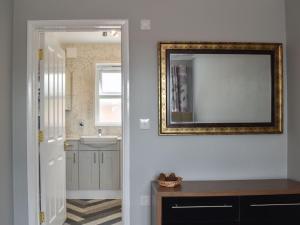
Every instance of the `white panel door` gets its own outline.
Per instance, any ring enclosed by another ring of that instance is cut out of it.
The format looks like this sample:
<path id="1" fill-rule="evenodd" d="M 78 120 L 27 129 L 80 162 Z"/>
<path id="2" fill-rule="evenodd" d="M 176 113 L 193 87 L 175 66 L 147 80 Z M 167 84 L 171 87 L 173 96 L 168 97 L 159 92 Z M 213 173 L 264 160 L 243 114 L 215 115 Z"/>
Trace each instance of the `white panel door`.
<path id="1" fill-rule="evenodd" d="M 62 225 L 66 218 L 66 159 L 64 150 L 65 128 L 65 110 L 65 56 L 64 52 L 53 39 L 50 34 L 42 33 L 40 36 L 41 48 L 44 52 L 40 64 L 39 72 L 40 76 L 40 101 L 39 105 L 40 119 L 40 130 L 44 132 L 44 139 L 40 144 L 40 163 L 41 207 L 41 211 L 45 213 L 45 222 L 42 224 L 51 225 Z"/>
<path id="2" fill-rule="evenodd" d="M 79 189 L 82 190 L 99 190 L 99 168 L 98 151 L 79 151 Z"/>
<path id="3" fill-rule="evenodd" d="M 120 151 L 101 151 L 100 154 L 100 189 L 103 190 L 119 190 L 120 188 Z"/>

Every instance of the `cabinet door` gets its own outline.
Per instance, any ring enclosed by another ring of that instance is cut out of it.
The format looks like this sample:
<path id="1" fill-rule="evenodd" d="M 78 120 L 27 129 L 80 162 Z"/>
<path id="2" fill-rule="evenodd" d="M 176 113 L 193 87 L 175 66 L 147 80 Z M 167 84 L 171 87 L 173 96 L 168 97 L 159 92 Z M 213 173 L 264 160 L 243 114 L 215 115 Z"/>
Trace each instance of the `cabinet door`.
<path id="1" fill-rule="evenodd" d="M 100 160 L 100 189 L 103 190 L 119 190 L 120 188 L 120 152 L 118 151 L 101 151 L 99 156 Z"/>
<path id="2" fill-rule="evenodd" d="M 96 151 L 79 151 L 79 189 L 82 190 L 95 190 L 99 189 L 99 165 L 98 152 Z"/>
<path id="3" fill-rule="evenodd" d="M 239 217 L 239 197 L 166 197 L 162 199 L 162 209 L 163 213 L 162 217 L 163 225 L 167 225 L 176 224 L 180 225 L 187 224 L 208 225 L 206 224 L 216 225 L 235 224 Z"/>
<path id="4" fill-rule="evenodd" d="M 240 213 L 241 221 L 246 225 L 255 224 L 262 225 L 266 224 L 271 225 L 276 224 L 293 225 L 300 224 L 300 195 L 270 195 L 268 196 L 243 196 L 240 201 L 241 207 Z"/>
<path id="5" fill-rule="evenodd" d="M 66 186 L 67 190 L 78 190 L 78 152 L 76 151 L 67 151 L 66 154 Z"/>

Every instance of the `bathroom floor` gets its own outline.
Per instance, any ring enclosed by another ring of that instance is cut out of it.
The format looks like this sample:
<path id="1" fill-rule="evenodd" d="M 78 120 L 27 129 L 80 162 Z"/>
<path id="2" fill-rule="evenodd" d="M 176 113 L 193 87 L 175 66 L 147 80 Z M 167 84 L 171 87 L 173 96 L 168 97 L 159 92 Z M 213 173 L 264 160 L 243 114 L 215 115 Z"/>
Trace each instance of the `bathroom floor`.
<path id="1" fill-rule="evenodd" d="M 65 225 L 121 225 L 122 216 L 121 207 L 121 203 L 122 203 L 121 199 L 105 199 L 99 200 L 101 199 L 95 200 L 97 199 L 89 200 L 75 200 L 67 199 L 67 219 Z"/>

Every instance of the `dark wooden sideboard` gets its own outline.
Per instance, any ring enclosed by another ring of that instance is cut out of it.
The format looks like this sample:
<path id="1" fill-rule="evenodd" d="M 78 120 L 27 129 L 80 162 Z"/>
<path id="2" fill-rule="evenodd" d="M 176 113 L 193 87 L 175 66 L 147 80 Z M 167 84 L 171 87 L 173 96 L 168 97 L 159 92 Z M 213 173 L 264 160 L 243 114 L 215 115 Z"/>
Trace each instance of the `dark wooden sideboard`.
<path id="1" fill-rule="evenodd" d="M 152 225 L 300 225 L 300 182 L 289 180 L 279 179 L 281 180 L 251 180 L 229 181 L 184 181 L 181 186 L 174 188 L 168 188 L 160 187 L 156 181 L 151 183 Z"/>

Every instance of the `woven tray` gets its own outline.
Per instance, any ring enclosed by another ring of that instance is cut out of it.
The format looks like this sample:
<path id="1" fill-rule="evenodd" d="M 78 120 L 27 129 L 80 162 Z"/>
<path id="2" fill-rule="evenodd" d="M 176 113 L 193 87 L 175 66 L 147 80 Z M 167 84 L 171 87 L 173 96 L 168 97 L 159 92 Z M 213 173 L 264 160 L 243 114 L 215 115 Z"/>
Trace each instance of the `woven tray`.
<path id="1" fill-rule="evenodd" d="M 175 181 L 168 181 L 158 180 L 160 186 L 171 188 L 178 186 L 182 183 L 182 177 L 177 177 L 177 180 Z"/>

